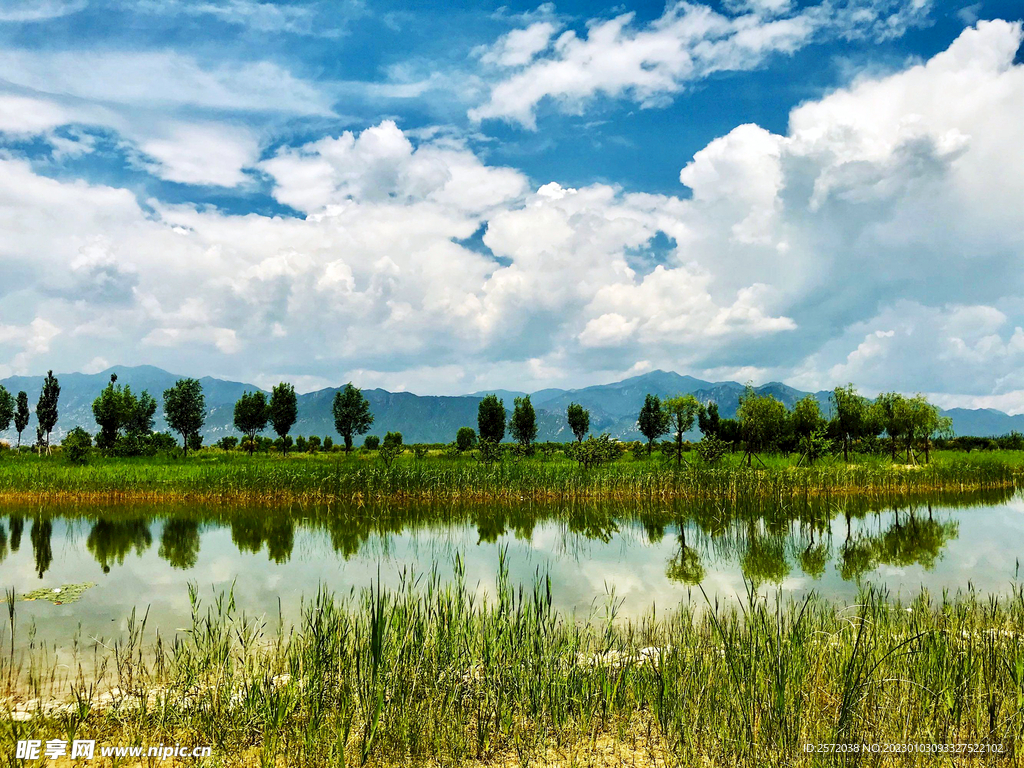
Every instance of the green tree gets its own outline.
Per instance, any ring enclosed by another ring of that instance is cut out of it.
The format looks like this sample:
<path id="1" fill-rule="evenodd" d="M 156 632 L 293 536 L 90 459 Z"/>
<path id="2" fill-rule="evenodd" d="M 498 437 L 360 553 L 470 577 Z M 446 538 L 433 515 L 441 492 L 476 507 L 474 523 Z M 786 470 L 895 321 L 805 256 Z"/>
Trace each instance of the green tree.
<path id="1" fill-rule="evenodd" d="M 402 433 L 397 431 L 388 431 L 383 439 L 383 445 L 386 447 L 393 447 L 402 446 L 404 441 Z"/>
<path id="2" fill-rule="evenodd" d="M 737 414 L 740 424 L 742 438 L 745 444 L 748 467 L 754 455 L 774 448 L 787 427 L 788 412 L 783 404 L 771 395 L 757 395 L 749 385 L 741 398 Z"/>
<path id="3" fill-rule="evenodd" d="M 458 431 L 456 437 L 456 446 L 461 453 L 469 450 L 476 446 L 477 438 L 476 432 L 470 427 L 461 427 Z"/>
<path id="4" fill-rule="evenodd" d="M 938 407 L 932 404 L 923 395 L 919 394 L 906 401 L 907 417 L 907 442 L 908 460 L 912 455 L 913 446 L 920 442 L 924 449 L 926 463 L 930 461 L 930 449 L 931 439 L 936 436 L 947 437 L 952 437 L 952 419 L 941 415 Z"/>
<path id="5" fill-rule="evenodd" d="M 478 433 L 481 441 L 493 443 L 500 443 L 505 436 L 505 412 L 503 401 L 493 394 L 489 394 L 480 401 L 478 408 Z"/>
<path id="6" fill-rule="evenodd" d="M 266 428 L 269 417 L 269 411 L 266 397 L 264 393 L 260 391 L 254 392 L 245 392 L 234 405 L 234 425 L 248 440 L 248 447 L 251 457 L 255 448 L 256 436 Z"/>
<path id="7" fill-rule="evenodd" d="M 365 434 L 373 423 L 374 419 L 367 400 L 359 389 L 348 383 L 343 389 L 335 394 L 332 409 L 336 431 L 344 438 L 346 455 L 351 451 L 354 436 Z"/>
<path id="8" fill-rule="evenodd" d="M 895 462 L 898 443 L 907 433 L 910 427 L 911 411 L 904 396 L 895 392 L 879 394 L 871 408 L 871 416 L 889 437 L 891 460 Z"/>
<path id="9" fill-rule="evenodd" d="M 270 400 L 268 418 L 275 432 L 281 439 L 281 446 L 286 454 L 289 442 L 284 439 L 297 420 L 297 397 L 293 385 L 283 382 L 273 388 Z"/>
<path id="10" fill-rule="evenodd" d="M 810 394 L 795 403 L 790 419 L 792 427 L 802 453 L 801 460 L 806 457 L 809 464 L 813 464 L 816 459 L 823 455 L 828 445 L 825 435 L 826 422 L 821 413 L 820 406 L 816 398 Z"/>
<path id="11" fill-rule="evenodd" d="M 50 454 L 50 435 L 58 420 L 58 403 L 61 390 L 58 379 L 53 376 L 52 370 L 49 370 L 44 380 L 36 409 L 36 414 L 41 434 L 45 436 L 45 448 L 48 455 Z"/>
<path id="12" fill-rule="evenodd" d="M 838 436 L 842 443 L 844 462 L 849 462 L 849 450 L 853 439 L 862 436 L 865 428 L 865 422 L 868 414 L 869 404 L 867 400 L 858 394 L 852 382 L 845 387 L 837 386 L 833 391 L 830 397 L 833 408 L 833 420 Z"/>
<path id="13" fill-rule="evenodd" d="M 698 427 L 704 436 L 720 437 L 719 433 L 720 429 L 720 420 L 718 404 L 713 401 L 709 401 L 706 405 L 700 404 L 697 414 Z"/>
<path id="14" fill-rule="evenodd" d="M 96 438 L 96 446 L 106 451 L 112 451 L 117 445 L 120 455 L 133 455 L 142 452 L 142 439 L 151 433 L 157 404 L 147 391 L 143 391 L 137 398 L 128 386 L 122 387 L 116 384 L 118 375 L 112 373 L 109 384 L 92 403 L 92 412 L 100 430 Z M 127 447 L 118 440 L 123 436 L 132 438 Z"/>
<path id="15" fill-rule="evenodd" d="M 567 417 L 570 428 L 576 438 L 577 442 L 581 442 L 589 431 L 590 425 L 590 416 L 589 411 L 573 401 L 567 408 Z"/>
<path id="16" fill-rule="evenodd" d="M 374 435 L 370 435 L 365 438 L 364 445 L 365 450 L 377 450 L 380 445 L 380 438 Z M 305 443 L 304 439 L 300 437 L 303 441 Z"/>
<path id="17" fill-rule="evenodd" d="M 10 426 L 11 422 L 15 415 L 15 402 L 13 397 L 6 388 L 0 385 L 0 431 L 6 431 Z"/>
<path id="18" fill-rule="evenodd" d="M 648 455 L 650 456 L 653 450 L 653 441 L 667 433 L 669 427 L 667 414 L 662 410 L 660 398 L 656 395 L 647 394 L 643 405 L 638 415 L 637 426 L 642 435 L 648 439 Z"/>
<path id="19" fill-rule="evenodd" d="M 182 436 L 184 452 L 186 456 L 190 445 L 195 445 L 195 439 L 205 423 L 206 409 L 202 386 L 198 380 L 192 378 L 180 379 L 170 388 L 163 393 L 164 413 L 169 427 Z"/>
<path id="20" fill-rule="evenodd" d="M 674 452 L 676 459 L 677 467 L 682 464 L 683 442 L 683 435 L 692 429 L 699 404 L 695 397 L 691 393 L 667 399 L 664 404 L 670 431 L 674 434 Z"/>
<path id="21" fill-rule="evenodd" d="M 509 426 L 512 438 L 527 450 L 537 435 L 536 414 L 528 394 L 523 397 L 514 399 L 514 410 L 509 422 Z"/>
<path id="22" fill-rule="evenodd" d="M 14 418 L 14 424 L 18 437 L 17 445 L 20 449 L 21 437 L 23 432 L 29 423 L 30 414 L 27 391 L 19 391 L 17 398 L 16 412 Z"/>

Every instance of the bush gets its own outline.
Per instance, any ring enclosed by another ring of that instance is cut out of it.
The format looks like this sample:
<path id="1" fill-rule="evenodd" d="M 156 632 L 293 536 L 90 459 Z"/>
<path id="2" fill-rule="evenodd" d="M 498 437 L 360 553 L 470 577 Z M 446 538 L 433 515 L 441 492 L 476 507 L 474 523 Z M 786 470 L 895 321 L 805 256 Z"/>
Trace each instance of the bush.
<path id="1" fill-rule="evenodd" d="M 150 435 L 149 439 L 155 451 L 160 452 L 166 452 L 175 450 L 178 446 L 175 436 L 167 432 L 158 432 Z"/>
<path id="2" fill-rule="evenodd" d="M 414 456 L 418 459 L 422 459 L 426 457 L 428 453 L 428 447 L 424 445 L 417 445 L 412 448 Z"/>
<path id="3" fill-rule="evenodd" d="M 380 438 L 374 435 L 370 435 L 365 438 L 364 447 L 366 450 L 373 451 L 378 449 L 380 445 Z"/>
<path id="4" fill-rule="evenodd" d="M 68 463 L 73 464 L 83 465 L 87 463 L 88 455 L 92 446 L 92 436 L 81 427 L 74 427 L 67 435 L 62 442 L 61 450 Z"/>
<path id="5" fill-rule="evenodd" d="M 471 449 L 477 445 L 477 436 L 475 431 L 469 427 L 463 427 L 458 430 L 455 443 L 458 450 L 463 452 Z"/>
<path id="6" fill-rule="evenodd" d="M 295 440 L 295 450 L 298 452 L 306 452 L 308 447 L 307 441 L 305 437 L 300 434 Z"/>
<path id="7" fill-rule="evenodd" d="M 403 439 L 402 432 L 395 432 L 387 432 L 384 438 L 383 443 L 384 446 L 403 446 Z"/>
<path id="8" fill-rule="evenodd" d="M 594 466 L 615 461 L 621 456 L 624 449 L 623 444 L 611 438 L 606 432 L 596 438 L 592 436 L 581 442 L 571 444 L 566 451 L 568 456 L 579 464 L 582 468 L 587 469 Z"/>
<path id="9" fill-rule="evenodd" d="M 631 444 L 630 449 L 633 459 L 639 461 L 648 459 L 648 452 L 647 445 L 640 441 L 636 441 Z"/>
<path id="10" fill-rule="evenodd" d="M 333 439 L 329 436 L 325 436 L 323 439 L 323 449 L 325 452 L 329 452 L 333 451 L 334 447 Z"/>
<path id="11" fill-rule="evenodd" d="M 479 445 L 479 460 L 486 464 L 491 464 L 502 459 L 504 451 L 503 446 L 499 443 L 489 440 L 480 440 Z"/>
<path id="12" fill-rule="evenodd" d="M 706 434 L 697 444 L 695 449 L 698 455 L 703 462 L 710 465 L 716 465 L 724 456 L 728 450 L 728 445 L 713 434 Z"/>
<path id="13" fill-rule="evenodd" d="M 387 469 L 390 469 L 394 460 L 406 449 L 400 444 L 386 443 L 379 448 L 379 456 Z"/>
<path id="14" fill-rule="evenodd" d="M 227 436 L 220 439 L 215 445 L 217 447 L 223 450 L 228 451 L 234 450 L 238 445 L 238 438 L 235 436 Z"/>

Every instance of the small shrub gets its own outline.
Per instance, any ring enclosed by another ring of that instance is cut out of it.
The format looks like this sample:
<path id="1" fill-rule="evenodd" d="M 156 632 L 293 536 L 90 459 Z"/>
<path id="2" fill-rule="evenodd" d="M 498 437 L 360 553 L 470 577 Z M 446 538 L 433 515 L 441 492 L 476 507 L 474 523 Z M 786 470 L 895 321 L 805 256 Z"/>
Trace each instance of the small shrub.
<path id="1" fill-rule="evenodd" d="M 489 440 L 481 440 L 479 443 L 479 460 L 486 464 L 491 464 L 502 459 L 504 451 L 503 446 L 499 443 Z"/>
<path id="2" fill-rule="evenodd" d="M 238 445 L 239 441 L 236 436 L 225 436 L 218 441 L 215 445 L 219 448 L 226 451 L 234 450 Z"/>
<path id="3" fill-rule="evenodd" d="M 471 449 L 477 445 L 477 436 L 475 431 L 469 427 L 463 427 L 458 430 L 455 443 L 458 450 L 464 452 Z"/>
<path id="4" fill-rule="evenodd" d="M 402 432 L 395 432 L 387 432 L 383 440 L 383 446 L 403 446 L 403 439 Z"/>
<path id="5" fill-rule="evenodd" d="M 379 449 L 378 453 L 379 457 L 384 464 L 386 469 L 390 469 L 394 461 L 406 449 L 400 444 L 389 444 L 385 442 Z"/>
<path id="6" fill-rule="evenodd" d="M 364 448 L 370 451 L 374 451 L 378 449 L 380 445 L 380 438 L 374 435 L 370 435 L 365 438 L 364 444 Z"/>
<path id="7" fill-rule="evenodd" d="M 413 453 L 416 459 L 422 459 L 426 457 L 428 453 L 428 447 L 424 445 L 417 445 L 413 447 Z"/>
<path id="8" fill-rule="evenodd" d="M 622 455 L 623 445 L 617 441 L 613 440 L 606 432 L 597 437 L 590 436 L 584 441 L 571 444 L 567 450 L 567 455 L 585 469 L 602 464 L 614 461 Z"/>
<path id="9" fill-rule="evenodd" d="M 92 436 L 81 427 L 74 427 L 67 435 L 62 442 L 62 452 L 68 463 L 79 465 L 83 465 L 87 462 L 89 453 L 92 446 Z"/>
<path id="10" fill-rule="evenodd" d="M 701 460 L 705 463 L 711 465 L 717 464 L 728 451 L 728 447 L 726 443 L 712 434 L 706 434 L 696 446 L 696 451 Z"/>

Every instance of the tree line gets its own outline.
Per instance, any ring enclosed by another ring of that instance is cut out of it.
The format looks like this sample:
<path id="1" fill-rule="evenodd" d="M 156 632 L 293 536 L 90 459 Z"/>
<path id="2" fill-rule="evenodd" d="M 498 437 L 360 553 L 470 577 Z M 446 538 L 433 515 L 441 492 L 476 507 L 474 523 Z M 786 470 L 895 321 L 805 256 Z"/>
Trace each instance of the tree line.
<path id="1" fill-rule="evenodd" d="M 647 443 L 633 447 L 635 455 L 651 455 L 656 446 L 679 466 L 687 461 L 686 454 L 694 449 L 704 462 L 714 464 L 727 452 L 742 449 L 748 466 L 768 452 L 800 453 L 800 462 L 812 463 L 828 453 L 841 453 L 846 462 L 855 445 L 884 441 L 893 462 L 901 452 L 911 464 L 920 452 L 927 463 L 935 440 L 949 440 L 953 423 L 922 395 L 906 396 L 890 391 L 872 399 L 860 395 L 852 384 L 835 388 L 829 396 L 830 412 L 826 417 L 814 395 L 805 396 L 790 409 L 772 395 L 757 394 L 749 385 L 740 400 L 735 418 L 721 418 L 715 401 L 701 402 L 691 393 L 663 399 L 648 393 L 637 415 L 636 427 Z M 110 455 L 132 456 L 175 446 L 172 436 L 153 432 L 157 400 L 146 391 L 136 394 L 113 375 L 91 406 L 97 426 L 94 445 Z M 333 446 L 332 438 L 292 438 L 290 433 L 298 418 L 297 397 L 293 385 L 281 382 L 269 394 L 246 390 L 234 405 L 233 424 L 243 438 L 226 438 L 218 444 L 228 449 L 237 445 L 251 454 L 268 440 L 261 435 L 270 427 L 278 437 L 272 444 L 281 452 Z M 477 429 L 461 427 L 449 449 L 460 453 L 476 448 L 486 462 L 498 457 L 508 434 L 518 455 L 532 454 L 538 435 L 537 415 L 529 395 L 516 397 L 508 420 L 503 400 L 491 393 L 478 402 Z M 169 429 L 178 434 L 184 454 L 200 447 L 207 411 L 202 385 L 194 378 L 182 378 L 162 393 L 163 411 Z M 590 412 L 574 401 L 565 412 L 567 425 L 575 440 L 565 452 L 585 467 L 611 460 L 620 455 L 626 446 L 606 434 L 590 435 Z M 348 454 L 357 436 L 367 434 L 375 419 L 361 390 L 349 383 L 336 393 L 331 406 L 334 425 Z M 50 370 L 45 378 L 35 410 L 37 422 L 36 449 L 50 454 L 50 436 L 58 421 L 59 382 Z M 13 396 L 0 384 L 0 432 L 14 425 L 20 445 L 31 416 L 26 391 Z M 375 435 L 367 437 L 363 447 L 379 450 L 387 462 L 404 450 L 401 433 L 386 434 L 383 446 Z M 64 448 L 71 456 L 83 454 L 93 443 L 93 436 L 78 426 L 64 438 Z M 685 437 L 697 426 L 702 436 L 694 447 Z"/>

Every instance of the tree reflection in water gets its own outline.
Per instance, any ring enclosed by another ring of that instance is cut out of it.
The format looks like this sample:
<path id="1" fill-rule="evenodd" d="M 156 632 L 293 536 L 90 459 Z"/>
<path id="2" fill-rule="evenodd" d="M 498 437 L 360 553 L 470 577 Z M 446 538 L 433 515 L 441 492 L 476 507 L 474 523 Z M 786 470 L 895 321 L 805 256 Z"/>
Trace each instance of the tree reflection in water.
<path id="1" fill-rule="evenodd" d="M 701 583 L 716 564 L 719 570 L 739 569 L 753 585 L 780 583 L 796 570 L 816 580 L 826 573 L 831 562 L 841 579 L 856 582 L 881 565 L 934 567 L 947 543 L 958 535 L 957 523 L 935 518 L 929 500 L 902 499 L 874 502 L 867 500 L 759 500 L 742 504 L 721 501 L 697 505 L 686 501 L 637 503 L 497 504 L 401 505 L 373 507 L 320 506 L 287 508 L 176 507 L 133 507 L 121 512 L 108 506 L 92 515 L 82 505 L 61 509 L 12 509 L 0 531 L 0 561 L 18 552 L 26 515 L 32 520 L 30 536 L 36 573 L 41 579 L 53 562 L 53 519 L 86 519 L 90 527 L 85 546 L 105 572 L 150 549 L 156 531 L 160 536 L 158 555 L 175 569 L 189 570 L 198 564 L 204 530 L 227 528 L 238 552 L 255 554 L 264 551 L 272 563 L 289 563 L 295 545 L 296 529 L 325 532 L 335 552 L 345 559 L 358 555 L 371 539 L 386 547 L 399 534 L 419 530 L 438 532 L 475 529 L 479 546 L 493 544 L 508 536 L 531 543 L 538 525 L 554 524 L 575 542 L 609 542 L 634 532 L 646 545 L 657 548 L 668 534 L 679 539 L 664 567 L 671 581 L 693 585 Z M 934 502 L 954 507 L 997 504 L 1009 500 L 1013 491 L 939 497 Z"/>

